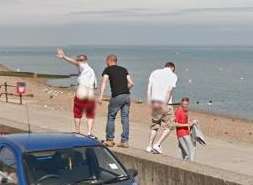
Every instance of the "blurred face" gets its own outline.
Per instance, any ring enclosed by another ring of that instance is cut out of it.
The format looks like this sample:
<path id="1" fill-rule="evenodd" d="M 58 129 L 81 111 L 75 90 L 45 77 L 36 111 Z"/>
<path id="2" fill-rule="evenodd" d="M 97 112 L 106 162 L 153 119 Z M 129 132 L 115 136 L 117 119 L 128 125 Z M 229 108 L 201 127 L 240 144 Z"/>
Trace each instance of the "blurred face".
<path id="1" fill-rule="evenodd" d="M 78 56 L 76 60 L 80 62 L 84 62 L 85 60 L 84 56 L 79 56 L 79 58 Z"/>
<path id="2" fill-rule="evenodd" d="M 173 67 L 171 67 L 171 69 L 174 73 L 175 72 L 175 68 Z"/>
<path id="3" fill-rule="evenodd" d="M 182 101 L 181 104 L 182 107 L 186 112 L 189 108 L 189 102 L 187 101 Z"/>
<path id="4" fill-rule="evenodd" d="M 110 59 L 107 59 L 106 61 L 106 65 L 109 66 L 110 66 Z"/>
<path id="5" fill-rule="evenodd" d="M 118 63 L 114 61 L 110 58 L 109 57 L 106 61 L 107 66 L 117 65 L 116 64 Z"/>

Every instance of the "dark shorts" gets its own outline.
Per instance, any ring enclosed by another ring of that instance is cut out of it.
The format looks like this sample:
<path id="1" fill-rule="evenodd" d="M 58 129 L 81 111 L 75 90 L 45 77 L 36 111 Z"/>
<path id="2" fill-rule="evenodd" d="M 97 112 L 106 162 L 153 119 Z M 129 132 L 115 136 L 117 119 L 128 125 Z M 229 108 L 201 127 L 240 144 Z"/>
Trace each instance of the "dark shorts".
<path id="1" fill-rule="evenodd" d="M 96 104 L 95 100 L 91 100 L 87 99 L 82 100 L 76 97 L 74 99 L 74 109 L 73 107 L 74 118 L 82 118 L 83 113 L 85 113 L 87 118 L 92 119 L 96 118 L 95 117 L 95 114 Z"/>

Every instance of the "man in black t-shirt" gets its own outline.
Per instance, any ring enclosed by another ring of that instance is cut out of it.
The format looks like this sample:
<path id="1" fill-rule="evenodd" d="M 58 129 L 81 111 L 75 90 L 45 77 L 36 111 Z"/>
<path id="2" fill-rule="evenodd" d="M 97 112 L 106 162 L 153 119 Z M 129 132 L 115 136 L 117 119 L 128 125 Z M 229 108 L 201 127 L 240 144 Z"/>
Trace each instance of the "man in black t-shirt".
<path id="1" fill-rule="evenodd" d="M 107 67 L 102 74 L 101 93 L 99 97 L 99 102 L 101 105 L 106 85 L 109 79 L 110 84 L 112 96 L 110 102 L 108 106 L 108 114 L 106 130 L 106 141 L 103 143 L 107 146 L 112 147 L 116 144 L 113 142 L 114 138 L 115 124 L 115 119 L 118 112 L 121 111 L 121 122 L 123 131 L 121 135 L 121 143 L 116 146 L 123 147 L 128 147 L 129 133 L 129 119 L 130 97 L 130 90 L 134 84 L 130 77 L 129 73 L 128 73 L 127 69 L 117 65 L 117 56 L 113 55 L 109 55 L 106 59 Z"/>

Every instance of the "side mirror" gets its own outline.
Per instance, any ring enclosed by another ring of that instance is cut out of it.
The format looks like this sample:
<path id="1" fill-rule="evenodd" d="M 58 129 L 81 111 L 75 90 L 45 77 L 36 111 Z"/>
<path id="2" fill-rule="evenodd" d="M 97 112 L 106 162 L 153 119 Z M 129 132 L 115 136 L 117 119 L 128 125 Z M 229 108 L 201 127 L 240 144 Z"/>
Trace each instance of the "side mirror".
<path id="1" fill-rule="evenodd" d="M 134 169 L 128 169 L 127 171 L 128 175 L 134 178 L 138 176 L 138 171 Z"/>

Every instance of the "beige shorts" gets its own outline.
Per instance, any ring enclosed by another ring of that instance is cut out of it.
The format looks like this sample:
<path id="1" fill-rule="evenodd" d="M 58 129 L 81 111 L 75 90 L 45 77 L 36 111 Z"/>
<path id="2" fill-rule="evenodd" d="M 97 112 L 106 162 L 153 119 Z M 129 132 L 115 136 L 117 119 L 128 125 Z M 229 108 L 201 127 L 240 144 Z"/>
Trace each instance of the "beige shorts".
<path id="1" fill-rule="evenodd" d="M 164 109 L 163 107 L 152 107 L 152 122 L 151 129 L 153 130 L 157 130 L 161 128 L 166 130 L 168 129 L 172 130 L 173 129 L 174 121 L 174 111 L 172 106 L 168 106 Z"/>

